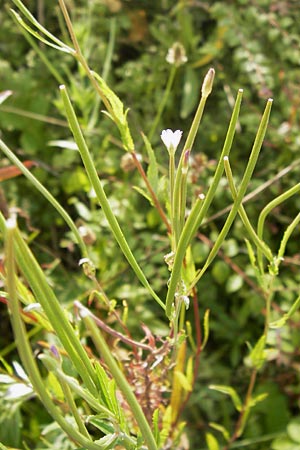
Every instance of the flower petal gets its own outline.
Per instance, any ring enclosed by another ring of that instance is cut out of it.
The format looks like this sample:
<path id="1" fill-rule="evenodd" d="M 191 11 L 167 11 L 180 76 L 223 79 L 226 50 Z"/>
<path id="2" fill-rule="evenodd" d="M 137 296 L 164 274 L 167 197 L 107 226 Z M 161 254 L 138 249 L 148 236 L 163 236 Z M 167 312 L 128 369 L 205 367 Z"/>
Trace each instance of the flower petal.
<path id="1" fill-rule="evenodd" d="M 167 130 L 163 130 L 161 134 L 161 138 L 164 144 L 168 150 L 169 152 L 171 149 L 175 152 L 178 146 L 182 136 L 182 131 L 177 129 L 174 133 L 171 129 L 165 129 Z"/>

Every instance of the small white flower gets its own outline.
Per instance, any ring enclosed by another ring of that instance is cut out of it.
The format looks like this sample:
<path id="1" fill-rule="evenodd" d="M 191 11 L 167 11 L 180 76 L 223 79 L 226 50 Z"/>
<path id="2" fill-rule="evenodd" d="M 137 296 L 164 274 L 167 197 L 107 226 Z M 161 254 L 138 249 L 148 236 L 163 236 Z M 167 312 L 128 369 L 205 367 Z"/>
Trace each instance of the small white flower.
<path id="1" fill-rule="evenodd" d="M 174 133 L 171 129 L 166 129 L 168 130 L 163 130 L 161 134 L 161 138 L 168 151 L 172 151 L 175 153 L 176 150 L 180 142 L 182 135 L 182 131 L 177 129 Z"/>
<path id="2" fill-rule="evenodd" d="M 185 305 L 186 310 L 189 309 L 190 301 L 189 297 L 185 295 L 181 297 L 183 298 L 182 299 Z"/>
<path id="3" fill-rule="evenodd" d="M 180 43 L 179 42 L 175 42 L 172 47 L 169 48 L 167 53 L 166 60 L 169 64 L 176 65 L 174 66 L 178 67 L 186 63 L 188 60 L 184 46 Z"/>

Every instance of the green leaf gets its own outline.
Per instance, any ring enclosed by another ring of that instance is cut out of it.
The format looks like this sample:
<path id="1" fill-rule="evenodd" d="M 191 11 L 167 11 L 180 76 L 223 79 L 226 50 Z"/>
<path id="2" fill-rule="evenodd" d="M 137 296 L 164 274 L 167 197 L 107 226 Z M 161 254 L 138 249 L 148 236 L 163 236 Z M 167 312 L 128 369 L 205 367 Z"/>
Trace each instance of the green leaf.
<path id="1" fill-rule="evenodd" d="M 160 411 L 158 407 L 154 412 L 152 418 L 153 429 L 153 433 L 155 438 L 155 440 L 158 446 L 160 445 L 160 439 L 159 422 L 159 417 Z"/>
<path id="2" fill-rule="evenodd" d="M 288 424 L 287 429 L 287 433 L 290 438 L 296 443 L 300 444 L 300 418 L 298 418 L 293 420 Z"/>
<path id="3" fill-rule="evenodd" d="M 119 402 L 117 401 L 116 394 L 116 383 L 114 379 L 110 379 L 108 385 L 108 395 L 110 399 L 112 410 L 115 414 L 116 416 L 120 418 L 120 411 Z"/>
<path id="4" fill-rule="evenodd" d="M 232 274 L 228 279 L 226 283 L 226 292 L 228 293 L 232 293 L 236 292 L 242 288 L 244 279 L 240 275 L 236 274 Z"/>
<path id="5" fill-rule="evenodd" d="M 212 275 L 218 284 L 223 284 L 228 278 L 230 273 L 230 269 L 228 265 L 223 261 L 219 261 L 221 260 L 217 261 L 213 264 L 212 273 Z"/>
<path id="6" fill-rule="evenodd" d="M 22 424 L 22 419 L 20 411 L 20 403 L 10 403 L 8 408 L 1 411 L 0 420 L 1 425 L 0 428 L 0 441 L 5 443 L 11 447 L 19 447 L 20 443 L 21 432 Z"/>
<path id="7" fill-rule="evenodd" d="M 105 449 L 106 450 L 115 449 L 116 447 L 117 442 L 119 439 L 119 438 L 118 434 L 113 433 L 115 434 L 110 434 L 105 436 L 98 440 L 94 441 L 95 444 L 99 444 L 99 448 Z"/>
<path id="8" fill-rule="evenodd" d="M 114 115 L 114 117 L 109 113 L 107 113 L 116 124 L 118 127 L 120 132 L 123 145 L 126 151 L 134 151 L 134 145 L 129 128 L 127 120 L 127 116 L 128 110 L 124 111 L 124 107 L 122 102 L 119 98 L 109 87 L 101 76 L 95 72 L 91 71 L 93 75 L 98 82 L 103 93 L 107 99 L 110 105 Z"/>
<path id="9" fill-rule="evenodd" d="M 270 328 L 274 329 L 278 329 L 284 327 L 288 319 L 288 318 L 287 314 L 283 314 L 285 315 L 281 318 L 277 320 L 270 323 Z"/>
<path id="10" fill-rule="evenodd" d="M 48 374 L 47 381 L 47 389 L 59 400 L 63 401 L 64 397 L 64 394 L 60 384 L 53 372 L 49 372 Z"/>
<path id="11" fill-rule="evenodd" d="M 258 404 L 259 403 L 263 401 L 267 398 L 269 394 L 267 393 L 262 393 L 258 395 L 252 398 L 251 397 L 250 405 L 249 405 L 251 408 Z"/>
<path id="12" fill-rule="evenodd" d="M 264 334 L 258 341 L 255 346 L 251 351 L 249 356 L 245 359 L 245 364 L 249 367 L 255 368 L 258 370 L 261 368 L 264 363 L 266 359 L 265 348 L 266 337 Z"/>
<path id="13" fill-rule="evenodd" d="M 223 245 L 223 250 L 226 255 L 227 256 L 231 258 L 238 255 L 240 252 L 240 248 L 238 242 L 234 239 L 229 239 L 225 241 Z"/>
<path id="14" fill-rule="evenodd" d="M 193 257 L 192 251 L 191 250 L 191 246 L 188 246 L 186 253 L 186 265 L 184 271 L 184 278 L 187 285 L 189 285 L 193 281 L 196 276 L 196 271 L 194 262 Z"/>
<path id="15" fill-rule="evenodd" d="M 154 205 L 153 201 L 151 197 L 148 193 L 148 192 L 138 186 L 133 186 L 134 189 L 145 198 L 148 200 L 152 207 L 153 205 L 154 207 Z"/>
<path id="16" fill-rule="evenodd" d="M 299 308 L 300 304 L 300 297 L 299 295 L 288 312 L 283 315 L 283 317 L 271 323 L 270 324 L 270 328 L 280 328 L 284 326 L 287 321 L 296 311 Z"/>
<path id="17" fill-rule="evenodd" d="M 69 47 L 65 45 L 61 42 L 61 46 L 53 43 L 42 36 L 27 24 L 17 12 L 11 9 L 12 10 L 10 10 L 16 22 L 30 34 L 43 43 L 60 51 L 71 54 L 75 51 Z"/>
<path id="18" fill-rule="evenodd" d="M 0 442 L 0 450 L 10 450 L 2 444 Z"/>
<path id="19" fill-rule="evenodd" d="M 231 386 L 219 385 L 210 385 L 209 388 L 218 392 L 220 392 L 226 395 L 230 396 L 231 399 L 235 407 L 238 411 L 241 411 L 242 405 L 241 399 L 240 398 L 234 388 L 230 387 Z"/>
<path id="20" fill-rule="evenodd" d="M 245 241 L 247 248 L 248 253 L 251 266 L 253 267 L 253 269 L 257 270 L 256 259 L 254 251 L 252 246 L 249 240 L 247 239 L 245 239 Z"/>
<path id="21" fill-rule="evenodd" d="M 193 358 L 191 355 L 188 359 L 186 369 L 186 375 L 188 382 L 191 386 L 193 385 L 194 377 L 194 369 Z"/>
<path id="22" fill-rule="evenodd" d="M 180 113 L 180 117 L 183 119 L 187 118 L 193 111 L 197 105 L 198 97 L 196 93 L 200 91 L 200 85 L 198 73 L 190 67 L 186 66 L 184 81 L 182 99 Z"/>
<path id="23" fill-rule="evenodd" d="M 109 408 L 110 411 L 113 411 L 112 407 L 112 403 L 108 392 L 108 387 L 109 379 L 105 371 L 98 361 L 95 365 L 95 370 L 97 377 L 98 384 L 98 388 L 100 392 L 101 399 L 105 405 Z"/>
<path id="24" fill-rule="evenodd" d="M 206 442 L 209 450 L 219 450 L 220 448 L 218 442 L 214 436 L 210 433 L 206 433 Z"/>
<path id="25" fill-rule="evenodd" d="M 280 437 L 276 439 L 272 442 L 271 450 L 299 450 L 299 444 L 295 443 L 294 443 L 287 437 Z"/>
<path id="26" fill-rule="evenodd" d="M 169 435 L 170 430 L 172 426 L 172 410 L 171 406 L 168 406 L 165 411 L 163 416 L 162 423 L 162 428 L 160 434 L 160 438 L 161 446 L 163 446 L 165 442 Z"/>
<path id="27" fill-rule="evenodd" d="M 201 347 L 202 351 L 205 347 L 208 341 L 209 335 L 209 319 L 210 311 L 208 308 L 205 312 L 204 316 L 203 325 L 204 334 L 202 343 Z"/>
<path id="28" fill-rule="evenodd" d="M 97 415 L 95 416 L 90 416 L 87 420 L 87 422 L 91 424 L 97 428 L 105 434 L 105 435 L 114 433 L 114 428 L 111 424 L 104 420 L 103 421 L 103 417 L 101 415 Z"/>
<path id="29" fill-rule="evenodd" d="M 155 154 L 151 145 L 151 144 L 146 136 L 142 133 L 141 132 L 145 146 L 148 155 L 149 163 L 147 171 L 147 176 L 151 186 L 155 193 L 157 193 L 158 183 L 159 179 L 158 172 L 158 166 Z"/>
<path id="30" fill-rule="evenodd" d="M 230 434 L 228 430 L 223 426 L 219 424 L 212 422 L 210 422 L 209 425 L 212 428 L 222 433 L 223 436 L 226 441 L 229 442 L 230 438 Z"/>
<path id="31" fill-rule="evenodd" d="M 175 370 L 174 375 L 179 382 L 181 386 L 184 390 L 189 392 L 192 391 L 192 387 L 191 384 L 188 379 L 186 375 L 179 371 Z"/>

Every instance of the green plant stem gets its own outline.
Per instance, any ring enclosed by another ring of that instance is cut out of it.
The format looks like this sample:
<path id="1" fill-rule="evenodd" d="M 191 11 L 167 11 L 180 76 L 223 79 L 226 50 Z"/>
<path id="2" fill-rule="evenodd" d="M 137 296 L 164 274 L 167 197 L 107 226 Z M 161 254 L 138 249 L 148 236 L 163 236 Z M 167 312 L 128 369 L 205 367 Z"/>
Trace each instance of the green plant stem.
<path id="1" fill-rule="evenodd" d="M 259 238 L 252 226 L 249 220 L 245 210 L 242 204 L 241 205 L 238 212 L 240 216 L 245 227 L 253 241 L 256 245 L 266 257 L 270 261 L 272 261 L 273 257 L 272 253 L 268 246 Z M 231 169 L 230 164 L 228 157 L 224 157 L 224 164 L 225 170 L 233 200 L 235 200 L 237 196 L 237 191 L 234 182 Z"/>
<path id="2" fill-rule="evenodd" d="M 179 215 L 179 229 L 182 230 L 184 226 L 184 225 L 186 210 L 187 186 L 187 177 L 189 161 L 190 151 L 186 150 L 184 157 L 182 168 L 182 179 L 180 196 Z"/>
<path id="3" fill-rule="evenodd" d="M 91 317 L 82 310 L 80 311 L 85 324 L 90 332 L 94 343 L 99 353 L 108 367 L 119 388 L 122 392 L 139 426 L 142 435 L 147 445 L 149 450 L 157 450 L 157 446 L 153 434 L 140 405 L 139 404 L 130 386 L 115 360 L 112 355 L 111 351 L 105 341 L 100 331 L 96 326 Z"/>
<path id="4" fill-rule="evenodd" d="M 300 221 L 300 213 L 298 213 L 294 220 L 293 220 L 284 233 L 280 246 L 278 253 L 278 257 L 279 263 L 281 259 L 282 260 L 284 255 L 287 243 L 292 233 L 296 228 Z"/>
<path id="5" fill-rule="evenodd" d="M 11 162 L 19 168 L 19 169 L 31 183 L 47 200 L 54 207 L 64 220 L 72 231 L 81 251 L 82 257 L 88 258 L 88 253 L 87 248 L 75 224 L 70 216 L 52 195 L 37 179 L 22 163 L 12 151 L 8 148 L 4 142 L 0 138 L 0 148 L 2 151 Z"/>
<path id="6" fill-rule="evenodd" d="M 181 232 L 180 222 L 180 218 L 185 215 L 185 211 L 186 205 L 181 196 L 184 189 L 181 184 L 186 181 L 185 177 L 182 177 L 182 171 L 184 160 L 185 154 L 187 150 L 191 151 L 201 120 L 206 102 L 208 97 L 207 96 L 203 97 L 202 95 L 197 110 L 190 129 L 183 149 L 181 155 L 176 172 L 176 175 L 174 185 L 174 196 L 173 194 L 174 210 L 176 207 L 176 213 L 174 213 L 173 222 L 173 231 L 176 248 L 178 243 Z"/>
<path id="7" fill-rule="evenodd" d="M 0 104 L 0 111 L 2 111 L 8 113 L 15 114 L 24 117 L 39 121 L 49 124 L 62 127 L 68 127 L 68 123 L 65 121 L 63 121 L 54 117 L 47 116 L 29 111 L 19 108 L 2 104 Z"/>
<path id="8" fill-rule="evenodd" d="M 94 190 L 100 205 L 106 217 L 112 232 L 124 255 L 140 281 L 162 308 L 165 309 L 165 306 L 153 290 L 136 260 L 130 249 L 126 239 L 114 214 L 111 208 L 99 178 L 94 164 L 86 143 L 83 136 L 76 116 L 67 92 L 65 86 L 60 86 L 61 93 L 68 121 L 76 143 L 79 149 L 82 160 L 91 184 Z"/>
<path id="9" fill-rule="evenodd" d="M 74 441 L 88 450 L 101 450 L 100 446 L 93 443 L 79 432 L 70 424 L 64 418 L 60 410 L 55 406 L 47 392 L 44 382 L 41 377 L 29 344 L 25 327 L 21 318 L 16 285 L 16 275 L 14 241 L 17 234 L 17 228 L 12 218 L 8 220 L 6 232 L 6 254 L 7 288 L 10 300 L 9 303 L 10 316 L 17 346 L 20 357 L 34 389 L 49 413 L 67 435 Z"/>
<path id="10" fill-rule="evenodd" d="M 182 193 L 186 191 L 186 187 L 184 187 L 182 183 L 186 183 L 186 179 L 183 175 L 182 169 L 184 165 L 187 151 L 191 152 L 202 117 L 204 109 L 207 99 L 211 92 L 214 78 L 215 71 L 211 68 L 207 73 L 204 79 L 201 90 L 201 96 L 199 104 L 191 126 L 179 161 L 175 179 L 174 194 L 174 204 L 178 211 L 174 216 L 174 223 L 173 230 L 176 247 L 182 231 L 181 222 L 181 218 L 185 216 L 186 204 L 186 198 L 181 197 Z"/>
<path id="11" fill-rule="evenodd" d="M 166 314 L 170 319 L 171 315 L 171 311 L 177 286 L 180 279 L 182 264 L 185 256 L 186 250 L 196 232 L 203 220 L 213 199 L 220 180 L 224 170 L 223 159 L 224 157 L 229 155 L 233 140 L 239 115 L 240 107 L 242 99 L 243 91 L 239 90 L 226 136 L 224 144 L 218 164 L 211 184 L 206 197 L 202 196 L 201 199 L 197 199 L 191 212 L 185 223 L 180 237 L 175 255 L 174 263 L 169 284 L 166 300 Z"/>
<path id="12" fill-rule="evenodd" d="M 299 308 L 300 304 L 300 294 L 296 299 L 292 306 L 287 313 L 286 313 L 279 319 L 269 324 L 270 328 L 279 328 L 283 327 L 286 323 Z"/>
<path id="13" fill-rule="evenodd" d="M 22 26 L 20 27 L 19 27 L 23 35 L 27 41 L 31 46 L 53 76 L 57 81 L 60 85 L 64 83 L 64 81 L 62 77 L 47 57 L 45 51 L 38 46 L 35 41 L 31 36 L 31 32 L 30 34 L 27 29 Z M 20 21 L 16 18 L 15 14 L 11 14 L 14 21 L 18 24 L 20 24 Z"/>
<path id="14" fill-rule="evenodd" d="M 65 397 L 65 399 L 76 422 L 78 427 L 79 432 L 88 439 L 91 440 L 91 438 L 88 432 L 84 423 L 81 418 L 79 413 L 71 391 L 69 386 L 61 377 L 60 382 L 60 384 Z"/>
<path id="15" fill-rule="evenodd" d="M 86 401 L 89 405 L 93 409 L 101 414 L 104 414 L 112 420 L 116 420 L 116 418 L 112 412 L 100 403 L 98 398 L 94 397 L 90 392 L 83 388 L 78 384 L 74 378 L 68 376 L 63 372 L 59 369 L 55 369 L 55 374 L 60 381 L 66 383 L 70 388 L 73 391 L 80 397 Z"/>
<path id="16" fill-rule="evenodd" d="M 252 200 L 266 189 L 286 175 L 299 165 L 300 159 L 297 159 L 291 164 L 281 170 L 273 177 L 269 180 L 263 183 L 248 194 L 244 198 L 242 203 L 244 204 Z M 227 207 L 222 209 L 218 212 L 209 217 L 203 221 L 203 226 L 221 217 L 230 211 L 233 205 L 228 205 Z"/>
<path id="17" fill-rule="evenodd" d="M 106 54 L 105 59 L 103 64 L 103 68 L 101 76 L 106 81 L 108 77 L 111 65 L 115 43 L 116 33 L 116 17 L 110 19 L 110 30 L 109 37 Z M 87 126 L 87 131 L 91 131 L 95 126 L 97 122 L 101 103 L 101 97 L 97 95 L 95 103 L 92 114 Z M 64 83 L 59 83 L 62 84 Z"/>
<path id="18" fill-rule="evenodd" d="M 250 380 L 244 404 L 241 411 L 238 419 L 235 426 L 235 429 L 228 443 L 223 448 L 223 450 L 228 450 L 231 448 L 231 444 L 232 444 L 238 439 L 241 434 L 245 424 L 245 420 L 247 417 L 248 410 L 248 406 L 251 400 L 252 394 L 255 384 L 257 376 L 257 371 L 258 370 L 254 369 L 251 374 Z"/>
<path id="19" fill-rule="evenodd" d="M 267 341 L 267 337 L 269 329 L 271 312 L 271 305 L 274 294 L 273 291 L 273 287 L 275 276 L 271 276 L 271 277 L 268 281 L 268 289 L 265 293 L 265 305 L 266 303 L 265 310 L 265 321 L 264 330 L 265 342 Z"/>
<path id="20" fill-rule="evenodd" d="M 267 205 L 265 207 L 261 212 L 258 219 L 257 230 L 257 234 L 260 240 L 264 240 L 263 239 L 264 224 L 267 216 L 272 210 L 285 201 L 293 195 L 300 191 L 300 183 L 297 184 L 276 198 Z M 259 247 L 257 250 L 257 255 L 258 265 L 261 271 L 263 271 L 263 254 Z M 285 249 L 285 244 L 283 244 L 283 245 Z M 287 240 L 284 241 L 287 242 Z"/>
<path id="21" fill-rule="evenodd" d="M 92 72 L 89 67 L 87 62 L 82 54 L 79 44 L 77 40 L 71 20 L 67 9 L 64 0 L 59 0 L 60 7 L 64 17 L 71 39 L 75 49 L 75 53 L 74 55 L 78 61 L 83 67 L 95 90 L 98 94 L 103 102 L 107 110 L 114 120 L 116 121 L 115 115 L 109 103 L 101 89 Z"/>
<path id="22" fill-rule="evenodd" d="M 74 54 L 74 49 L 68 46 L 58 39 L 39 23 L 35 18 L 20 0 L 12 0 L 13 2 L 20 10 L 31 24 L 32 24 L 36 27 L 38 31 L 45 35 L 49 40 L 46 39 L 37 32 L 27 25 L 27 23 L 22 19 L 20 15 L 13 10 L 11 10 L 19 24 L 35 37 L 42 42 L 50 46 L 59 50 L 67 53 Z"/>
<path id="23" fill-rule="evenodd" d="M 202 195 L 197 198 L 197 199 L 187 220 L 185 224 L 184 229 L 180 238 L 178 246 L 175 255 L 168 291 L 166 299 L 166 314 L 169 319 L 171 319 L 172 306 L 178 284 L 180 280 L 181 270 L 186 251 L 191 239 L 192 232 L 193 226 L 201 210 L 203 205 L 202 203 L 205 197 Z"/>
<path id="24" fill-rule="evenodd" d="M 17 227 L 14 232 L 14 242 L 17 262 L 19 267 L 34 293 L 36 299 L 41 305 L 50 323 L 73 362 L 76 369 L 87 387 L 93 395 L 97 395 L 96 382 L 96 376 L 92 365 L 84 349 L 75 333 L 55 295 L 48 283 L 42 270 L 36 261 L 30 250 L 22 238 Z M 2 232 L 5 233 L 5 220 L 0 213 L 0 227 Z"/>
<path id="25" fill-rule="evenodd" d="M 158 108 L 157 113 L 153 122 L 152 123 L 148 136 L 149 141 L 151 142 L 154 135 L 156 131 L 163 112 L 165 108 L 168 99 L 170 95 L 171 91 L 177 71 L 177 69 L 176 65 L 172 65 L 167 83 L 163 96 Z"/>
<path id="26" fill-rule="evenodd" d="M 198 273 L 191 285 L 189 289 L 193 288 L 204 274 L 211 263 L 217 254 L 222 244 L 226 237 L 236 215 L 239 209 L 255 167 L 263 141 L 267 129 L 272 103 L 272 99 L 269 99 L 265 108 L 255 140 L 243 178 L 234 203 L 232 208 L 218 237 L 202 269 Z"/>
<path id="27" fill-rule="evenodd" d="M 176 251 L 176 242 L 174 230 L 175 228 L 175 215 L 178 214 L 177 207 L 175 211 L 174 198 L 174 193 L 175 171 L 175 154 L 174 149 L 171 148 L 169 151 L 169 197 L 170 205 L 171 227 L 172 232 L 171 237 L 171 245 L 172 251 Z"/>

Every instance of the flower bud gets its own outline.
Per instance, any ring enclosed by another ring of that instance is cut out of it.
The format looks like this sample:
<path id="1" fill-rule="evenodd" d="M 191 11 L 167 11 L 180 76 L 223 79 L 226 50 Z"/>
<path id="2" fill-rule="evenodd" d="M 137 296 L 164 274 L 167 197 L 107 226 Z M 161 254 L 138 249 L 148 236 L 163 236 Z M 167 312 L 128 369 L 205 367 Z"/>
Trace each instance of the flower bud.
<path id="1" fill-rule="evenodd" d="M 181 43 L 177 42 L 175 42 L 171 48 L 169 48 L 166 58 L 166 61 L 170 64 L 174 65 L 177 67 L 186 63 L 188 59 L 187 60 L 186 52 L 184 47 Z"/>
<path id="2" fill-rule="evenodd" d="M 210 94 L 212 90 L 213 83 L 215 74 L 215 70 L 212 68 L 210 68 L 205 77 L 203 82 L 201 91 L 202 93 L 202 97 L 208 97 Z"/>

